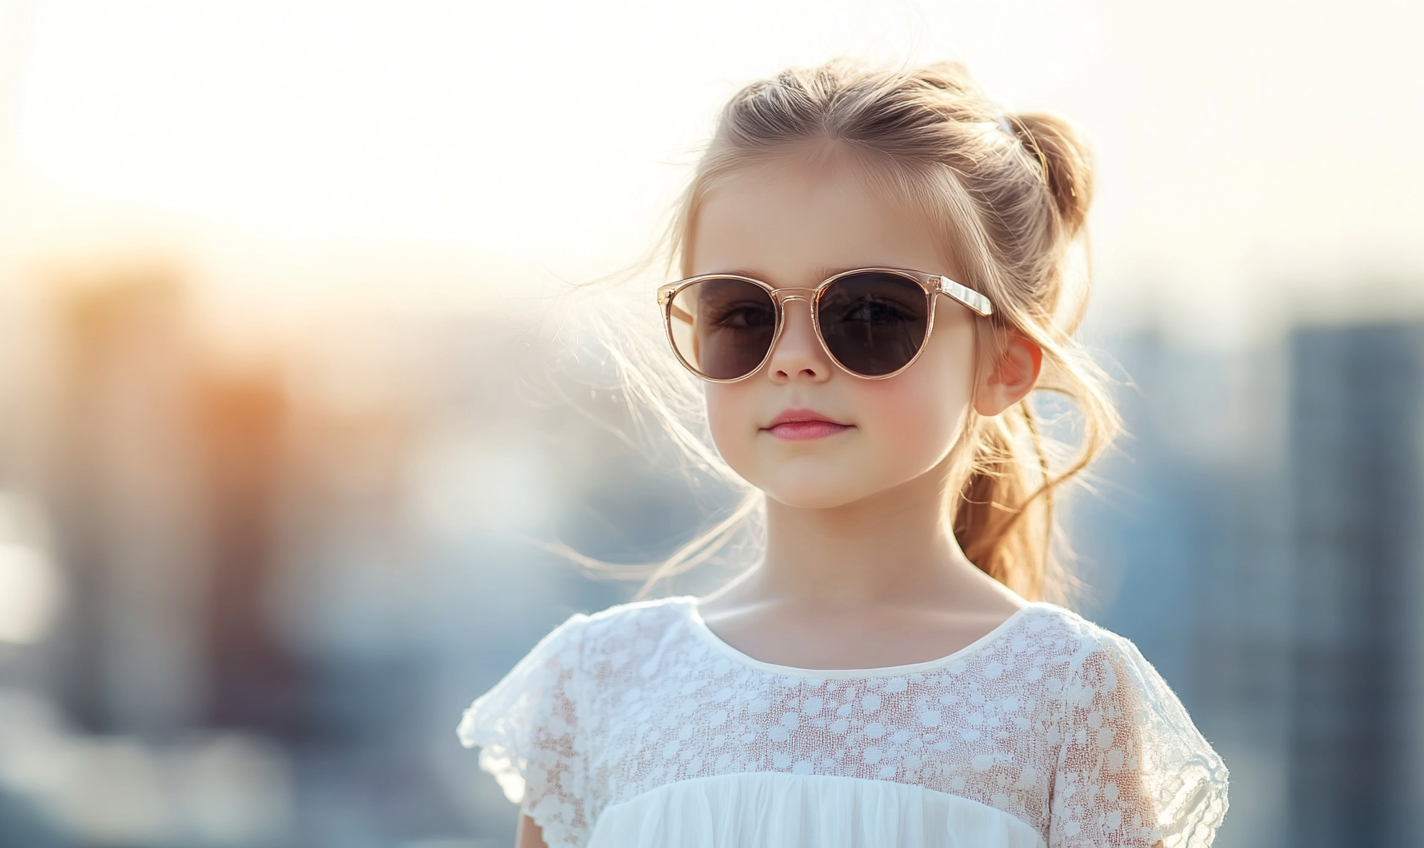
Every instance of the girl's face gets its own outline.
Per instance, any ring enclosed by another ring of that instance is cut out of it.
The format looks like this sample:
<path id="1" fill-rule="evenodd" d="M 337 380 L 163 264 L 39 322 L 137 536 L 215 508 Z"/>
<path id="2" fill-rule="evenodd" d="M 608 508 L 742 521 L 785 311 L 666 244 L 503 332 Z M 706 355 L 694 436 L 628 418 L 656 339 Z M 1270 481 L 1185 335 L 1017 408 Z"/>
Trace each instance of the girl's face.
<path id="1" fill-rule="evenodd" d="M 757 373 L 737 383 L 705 383 L 711 432 L 719 452 L 736 472 L 776 501 L 800 508 L 829 508 L 849 504 L 944 471 L 976 395 L 974 314 L 953 300 L 937 296 L 933 328 L 922 355 L 907 371 L 886 380 L 865 380 L 842 371 L 829 358 L 816 337 L 806 300 L 787 301 L 784 330 L 767 363 Z M 876 266 L 912 269 L 962 279 L 925 221 L 866 186 L 855 167 L 825 160 L 815 165 L 752 168 L 717 186 L 704 200 L 693 234 L 692 274 L 735 273 L 759 279 L 775 287 L 812 287 L 839 270 Z M 778 424 L 778 419 L 818 418 L 831 424 Z"/>

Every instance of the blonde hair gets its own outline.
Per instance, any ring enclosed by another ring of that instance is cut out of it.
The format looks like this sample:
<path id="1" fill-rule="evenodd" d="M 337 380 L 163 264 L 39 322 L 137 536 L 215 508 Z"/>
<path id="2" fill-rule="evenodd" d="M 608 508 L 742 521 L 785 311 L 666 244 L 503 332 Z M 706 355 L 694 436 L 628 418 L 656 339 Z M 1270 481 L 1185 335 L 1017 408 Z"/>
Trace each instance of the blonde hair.
<path id="1" fill-rule="evenodd" d="M 713 137 L 683 196 L 669 232 L 669 263 L 688 277 L 698 212 L 705 197 L 725 177 L 806 143 L 838 143 L 873 164 L 888 186 L 936 227 L 968 286 L 989 296 L 996 312 L 979 323 L 979 368 L 991 368 L 1011 331 L 1019 333 L 1043 351 L 1043 369 L 1036 389 L 1059 393 L 1075 403 L 1082 434 L 1076 453 L 1051 440 L 1026 398 L 998 416 L 979 416 L 971 408 L 951 473 L 959 495 L 948 507 L 957 541 L 977 567 L 1026 598 L 1065 600 L 1070 586 L 1054 510 L 1055 494 L 1111 443 L 1121 425 L 1104 385 L 1103 374 L 1073 336 L 1086 308 L 1088 285 L 1085 221 L 1093 190 L 1091 156 L 1079 132 L 1066 119 L 1047 113 L 1003 114 L 957 63 L 938 63 L 916 69 L 874 69 L 839 59 L 814 69 L 792 70 L 742 88 L 724 108 Z M 711 448 L 684 423 L 691 396 L 673 378 L 625 351 L 618 357 L 633 396 L 671 425 L 673 434 L 703 468 L 729 475 Z M 712 557 L 763 502 L 749 490 L 739 505 L 719 523 L 648 573 L 622 569 L 622 576 L 647 575 L 641 596 L 660 580 L 685 571 Z"/>

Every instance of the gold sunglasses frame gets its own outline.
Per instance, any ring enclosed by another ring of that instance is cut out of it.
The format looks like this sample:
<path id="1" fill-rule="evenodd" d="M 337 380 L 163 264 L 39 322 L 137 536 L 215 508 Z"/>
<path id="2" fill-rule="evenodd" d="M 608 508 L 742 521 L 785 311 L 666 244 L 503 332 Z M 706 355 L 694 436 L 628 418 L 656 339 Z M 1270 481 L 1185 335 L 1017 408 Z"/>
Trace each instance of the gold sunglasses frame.
<path id="1" fill-rule="evenodd" d="M 785 303 L 794 300 L 802 300 L 808 303 L 815 334 L 824 352 L 837 367 L 854 377 L 870 380 L 888 379 L 902 373 L 917 361 L 927 345 L 934 327 L 936 294 L 942 294 L 958 302 L 980 316 L 987 317 L 993 314 L 992 303 L 986 296 L 943 275 L 890 267 L 865 267 L 839 272 L 811 288 L 793 287 L 776 288 L 763 281 L 737 274 L 704 274 L 666 284 L 657 288 L 657 301 L 662 310 L 665 330 L 670 346 L 680 363 L 698 378 L 714 383 L 731 383 L 747 379 L 762 370 L 771 357 L 782 334 L 785 322 Z M 901 368 L 883 375 L 863 375 L 848 368 L 832 353 L 821 331 L 818 308 L 821 296 L 830 285 L 846 277 L 865 273 L 886 273 L 899 276 L 919 284 L 925 293 L 927 308 L 927 324 L 925 334 L 913 357 Z M 679 350 L 673 334 L 673 306 L 676 295 L 690 286 L 712 279 L 729 279 L 753 284 L 767 291 L 773 302 L 775 311 L 775 330 L 766 354 L 756 367 L 740 377 L 721 379 L 707 376 L 694 367 Z"/>

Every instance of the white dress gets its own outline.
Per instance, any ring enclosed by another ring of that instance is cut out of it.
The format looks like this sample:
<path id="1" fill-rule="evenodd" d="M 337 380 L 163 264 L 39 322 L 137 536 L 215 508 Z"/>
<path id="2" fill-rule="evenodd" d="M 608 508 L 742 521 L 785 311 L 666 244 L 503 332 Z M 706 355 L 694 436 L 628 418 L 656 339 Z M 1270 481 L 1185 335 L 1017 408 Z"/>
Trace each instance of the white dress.
<path id="1" fill-rule="evenodd" d="M 1192 723 L 1176 696 L 1131 642 L 1053 604 L 1031 603 L 979 640 L 947 657 L 913 665 L 840 671 L 799 669 L 760 662 L 730 647 L 707 628 L 692 597 L 675 597 L 573 616 L 542 640 L 503 680 L 466 709 L 457 732 L 465 747 L 481 746 L 480 763 L 538 825 L 549 848 L 879 848 L 886 845 L 937 848 L 1100 848 L 1104 846 L 1209 846 L 1227 808 L 1227 768 Z"/>

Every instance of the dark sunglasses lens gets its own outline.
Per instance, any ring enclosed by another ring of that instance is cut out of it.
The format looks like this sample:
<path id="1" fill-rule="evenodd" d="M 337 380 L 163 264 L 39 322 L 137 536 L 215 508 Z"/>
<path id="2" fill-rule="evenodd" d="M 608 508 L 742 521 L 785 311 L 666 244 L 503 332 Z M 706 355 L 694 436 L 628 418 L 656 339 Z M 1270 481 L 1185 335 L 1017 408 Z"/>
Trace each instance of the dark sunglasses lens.
<path id="1" fill-rule="evenodd" d="M 668 317 L 672 342 L 679 356 L 695 371 L 709 378 L 725 380 L 743 377 L 754 371 L 766 357 L 775 335 L 776 311 L 774 301 L 765 289 L 742 280 L 715 278 L 693 284 L 681 290 L 672 300 Z"/>
<path id="2" fill-rule="evenodd" d="M 880 272 L 866 272 L 845 277 L 833 283 L 822 293 L 817 312 L 821 331 L 829 351 L 843 367 L 859 375 L 874 377 L 892 373 L 902 368 L 915 357 L 925 340 L 928 325 L 929 303 L 925 290 L 916 282 L 900 275 Z"/>

